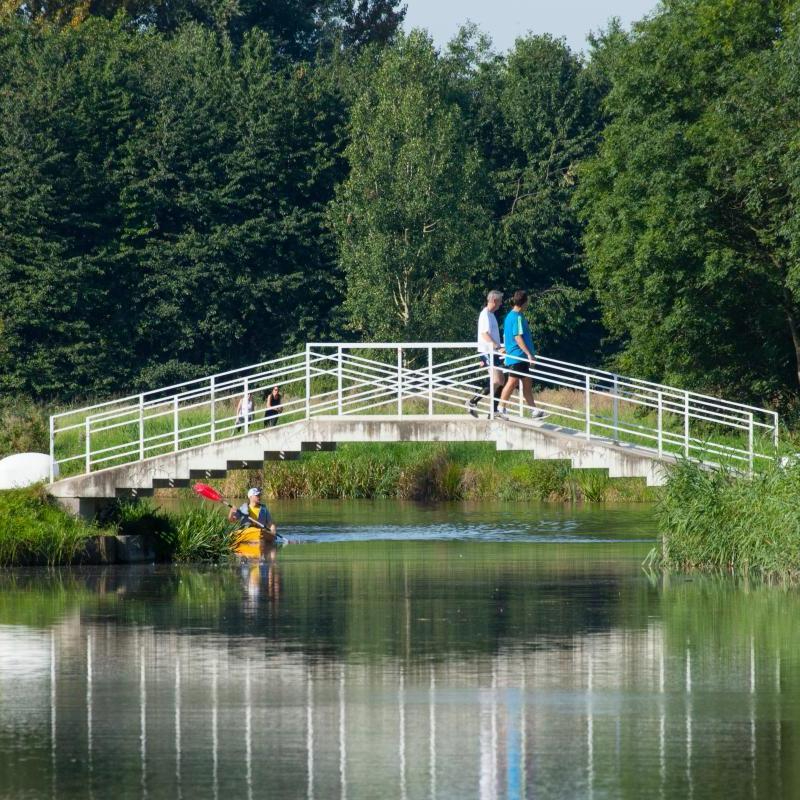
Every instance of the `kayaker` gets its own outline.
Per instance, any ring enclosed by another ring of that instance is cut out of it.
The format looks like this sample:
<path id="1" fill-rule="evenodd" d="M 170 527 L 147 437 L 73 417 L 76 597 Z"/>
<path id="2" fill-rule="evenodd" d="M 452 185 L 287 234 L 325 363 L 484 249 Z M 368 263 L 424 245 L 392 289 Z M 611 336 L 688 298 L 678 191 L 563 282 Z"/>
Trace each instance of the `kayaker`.
<path id="1" fill-rule="evenodd" d="M 274 543 L 277 536 L 277 528 L 266 505 L 261 502 L 261 490 L 257 487 L 251 487 L 247 493 L 248 501 L 236 509 L 232 508 L 229 513 L 228 518 L 230 522 L 238 523 L 242 531 L 257 527 L 251 520 L 256 520 L 264 526 L 261 530 L 260 538 L 263 545 L 270 546 Z"/>

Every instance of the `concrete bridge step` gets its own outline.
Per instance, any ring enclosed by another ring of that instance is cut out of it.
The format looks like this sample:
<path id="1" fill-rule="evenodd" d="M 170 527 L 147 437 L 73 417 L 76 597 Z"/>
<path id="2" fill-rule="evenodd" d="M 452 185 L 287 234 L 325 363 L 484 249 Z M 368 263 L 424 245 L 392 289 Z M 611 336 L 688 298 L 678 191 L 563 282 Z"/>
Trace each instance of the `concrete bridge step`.
<path id="1" fill-rule="evenodd" d="M 115 497 L 118 499 L 138 499 L 144 497 L 152 497 L 154 494 L 154 488 L 124 487 L 117 487 L 115 491 Z"/>
<path id="2" fill-rule="evenodd" d="M 281 451 L 268 451 L 264 453 L 264 461 L 282 461 L 299 460 L 302 451 L 279 450 Z"/>
<path id="3" fill-rule="evenodd" d="M 224 478 L 227 476 L 227 469 L 190 469 L 189 474 L 190 481 L 193 480 L 204 480 Z"/>
<path id="4" fill-rule="evenodd" d="M 188 488 L 191 483 L 191 479 L 173 478 L 154 478 L 152 482 L 152 489 L 173 488 Z"/>
<path id="5" fill-rule="evenodd" d="M 335 451 L 337 447 L 336 442 L 327 441 L 307 442 L 301 442 L 301 452 L 318 452 L 323 451 L 328 452 Z"/>

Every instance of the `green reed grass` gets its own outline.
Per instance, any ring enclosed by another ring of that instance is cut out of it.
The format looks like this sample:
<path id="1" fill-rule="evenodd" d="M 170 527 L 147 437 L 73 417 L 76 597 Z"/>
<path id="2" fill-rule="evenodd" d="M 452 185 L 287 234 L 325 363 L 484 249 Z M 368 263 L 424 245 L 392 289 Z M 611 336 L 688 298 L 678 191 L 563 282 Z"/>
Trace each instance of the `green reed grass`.
<path id="1" fill-rule="evenodd" d="M 187 561 L 220 561 L 228 557 L 232 550 L 232 527 L 218 508 L 196 503 L 189 504 L 174 512 L 163 511 L 147 500 L 121 502 L 105 515 L 101 524 L 86 522 L 69 514 L 47 495 L 44 487 L 39 485 L 28 489 L 0 491 L 0 566 L 80 563 L 91 541 L 97 536 L 130 535 L 148 535 L 154 537 L 156 554 L 159 560 Z"/>
<path id="2" fill-rule="evenodd" d="M 661 547 L 650 556 L 654 563 L 670 569 L 692 569 L 725 571 L 745 575 L 753 573 L 768 577 L 800 577 L 800 464 L 794 463 L 785 468 L 776 461 L 749 479 L 725 470 L 705 471 L 695 464 L 684 462 L 670 469 L 668 481 L 658 506 Z"/>
<path id="3" fill-rule="evenodd" d="M 0 565 L 23 564 L 46 564 L 51 565 L 71 562 L 77 558 L 90 538 L 105 532 L 96 526 L 75 518 L 63 511 L 46 493 L 43 487 L 39 485 L 27 489 L 0 491 Z"/>
<path id="4" fill-rule="evenodd" d="M 232 526 L 218 508 L 195 502 L 188 502 L 175 511 L 166 511 L 145 498 L 135 501 L 120 501 L 113 510 L 112 517 L 120 534 L 133 535 L 155 535 L 158 543 L 156 550 L 160 557 L 180 562 L 199 561 L 217 561 L 227 558 L 233 547 Z"/>
<path id="5" fill-rule="evenodd" d="M 169 515 L 174 528 L 166 537 L 172 548 L 172 559 L 180 562 L 201 561 L 218 561 L 226 559 L 232 551 L 234 538 L 233 530 L 225 516 L 219 513 L 219 509 L 202 504 L 194 504 Z"/>
<path id="6" fill-rule="evenodd" d="M 300 461 L 268 463 L 263 471 L 231 472 L 223 488 L 229 496 L 243 495 L 249 485 L 260 482 L 269 496 L 275 498 L 332 499 L 365 499 L 388 498 L 419 500 L 545 500 L 566 502 L 575 501 L 653 501 L 656 493 L 640 479 L 610 479 L 604 470 L 573 470 L 566 461 L 536 461 L 526 452 L 498 452 L 492 445 L 476 443 L 454 444 L 399 443 L 395 444 L 344 444 L 332 453 L 305 454 Z"/>

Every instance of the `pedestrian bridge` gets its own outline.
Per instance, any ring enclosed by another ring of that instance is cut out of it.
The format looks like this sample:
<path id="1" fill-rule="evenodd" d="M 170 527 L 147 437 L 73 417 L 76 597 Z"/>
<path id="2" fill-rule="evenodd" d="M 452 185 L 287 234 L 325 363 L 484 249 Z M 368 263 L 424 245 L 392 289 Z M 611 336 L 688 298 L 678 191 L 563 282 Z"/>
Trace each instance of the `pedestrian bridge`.
<path id="1" fill-rule="evenodd" d="M 684 457 L 708 465 L 723 464 L 747 474 L 774 456 L 778 441 L 777 412 L 539 356 L 532 367 L 537 406 L 548 413 L 544 420 L 531 419 L 518 392 L 510 400 L 507 419 L 496 413 L 485 396 L 473 416 L 466 403 L 493 380 L 477 360 L 474 343 L 432 343 L 313 343 L 300 353 L 163 388 L 53 415 L 50 419 L 51 493 L 81 513 L 91 514 L 99 500 L 150 495 L 156 488 L 185 487 L 193 480 L 223 477 L 229 470 L 262 468 L 265 461 L 298 459 L 304 451 L 333 450 L 339 442 L 490 442 L 499 450 L 526 450 L 536 459 L 563 459 L 576 468 L 605 468 L 611 477 L 640 477 L 653 486 L 665 482 L 665 466 Z M 280 386 L 283 404 L 276 418 L 265 413 L 266 396 L 274 385 Z M 252 413 L 237 417 L 237 407 L 244 396 L 254 400 Z"/>

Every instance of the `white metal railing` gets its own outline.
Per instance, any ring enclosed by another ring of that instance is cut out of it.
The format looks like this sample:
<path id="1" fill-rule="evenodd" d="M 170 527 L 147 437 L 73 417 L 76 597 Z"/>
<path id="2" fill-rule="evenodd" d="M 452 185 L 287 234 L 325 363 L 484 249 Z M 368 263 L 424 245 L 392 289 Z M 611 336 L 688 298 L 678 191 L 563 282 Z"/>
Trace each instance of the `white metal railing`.
<path id="1" fill-rule="evenodd" d="M 50 419 L 50 455 L 62 476 L 114 466 L 250 433 L 268 425 L 282 425 L 312 416 L 465 414 L 468 400 L 494 387 L 494 373 L 478 363 L 474 343 L 435 343 L 309 343 L 303 352 L 152 391 L 53 415 Z M 655 457 L 680 456 L 708 462 L 731 462 L 752 472 L 758 460 L 773 458 L 778 441 L 778 414 L 772 411 L 544 357 L 537 357 L 530 367 L 537 390 L 536 406 L 548 413 L 545 424 L 580 432 L 584 437 L 648 449 Z M 509 412 L 524 424 L 541 424 L 527 417 L 521 390 L 509 399 Z M 282 404 L 278 415 L 269 415 L 265 405 L 266 395 L 275 384 L 281 387 Z M 486 395 L 475 410 L 493 419 L 494 406 Z M 238 401 L 248 397 L 254 400 L 253 412 L 237 414 Z"/>

